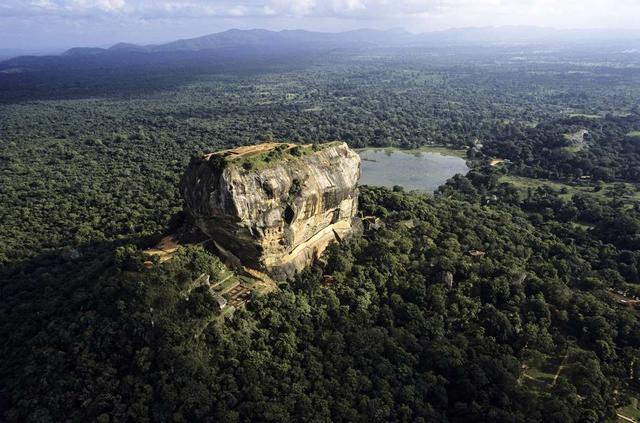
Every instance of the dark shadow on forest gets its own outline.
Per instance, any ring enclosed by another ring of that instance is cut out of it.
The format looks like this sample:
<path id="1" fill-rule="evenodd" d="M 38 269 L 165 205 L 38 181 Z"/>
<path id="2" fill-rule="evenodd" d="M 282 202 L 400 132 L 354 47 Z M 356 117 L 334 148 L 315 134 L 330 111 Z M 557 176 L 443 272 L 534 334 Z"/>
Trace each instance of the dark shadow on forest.
<path id="1" fill-rule="evenodd" d="M 196 81 L 205 76 L 217 76 L 221 78 L 246 78 L 256 74 L 299 70 L 308 66 L 320 52 L 276 50 L 247 48 L 240 51 L 222 49 L 192 52 L 185 51 L 154 53 L 136 52 L 110 52 L 94 55 L 64 56 L 19 57 L 0 63 L 0 105 L 40 100 L 121 97 L 139 96 L 170 89 Z"/>
<path id="2" fill-rule="evenodd" d="M 163 237 L 174 232 L 185 224 L 186 217 L 183 212 L 178 212 L 169 218 L 163 231 L 155 234 L 147 235 L 134 235 L 115 240 L 90 242 L 78 246 L 68 247 L 62 247 L 42 252 L 33 256 L 5 264 L 0 266 L 0 308 L 19 306 L 19 299 L 25 294 L 31 296 L 37 291 L 41 291 L 45 288 L 59 289 L 66 290 L 75 285 L 68 282 L 79 280 L 87 280 L 88 276 L 97 277 L 114 263 L 114 255 L 117 248 L 126 245 L 134 245 L 139 248 L 144 249 L 156 245 Z"/>

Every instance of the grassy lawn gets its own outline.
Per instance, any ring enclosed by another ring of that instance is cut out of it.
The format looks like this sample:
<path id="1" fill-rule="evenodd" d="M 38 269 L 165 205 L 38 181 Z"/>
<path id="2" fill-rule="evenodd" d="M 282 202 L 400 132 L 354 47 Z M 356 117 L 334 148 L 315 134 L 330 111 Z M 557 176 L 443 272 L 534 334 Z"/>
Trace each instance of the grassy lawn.
<path id="1" fill-rule="evenodd" d="M 599 114 L 595 114 L 577 113 L 569 113 L 569 117 L 579 117 L 591 119 L 601 119 L 603 116 Z"/>
<path id="2" fill-rule="evenodd" d="M 559 182 L 547 180 L 530 178 L 510 175 L 505 175 L 499 178 L 499 183 L 509 183 L 513 185 L 517 188 L 525 190 L 529 188 L 536 189 L 545 186 L 547 186 L 557 191 L 564 189 L 568 190 L 568 196 L 578 192 L 584 192 L 590 189 L 587 187 L 579 187 Z"/>
<path id="3" fill-rule="evenodd" d="M 232 289 L 240 283 L 235 277 L 231 277 L 218 284 L 213 285 L 213 289 L 217 292 L 221 294 Z"/>
<path id="4" fill-rule="evenodd" d="M 526 374 L 536 379 L 550 383 L 553 381 L 555 375 L 551 373 L 545 371 L 534 367 L 527 369 Z"/>
<path id="5" fill-rule="evenodd" d="M 544 361 L 535 366 L 533 362 L 526 361 L 528 367 L 523 373 L 520 379 L 521 383 L 540 391 L 547 391 L 553 384 L 557 372 L 566 370 L 566 365 L 562 363 L 566 356 L 548 355 L 544 355 Z"/>
<path id="6" fill-rule="evenodd" d="M 580 143 L 582 144 L 577 144 L 561 148 L 564 150 L 571 153 L 576 153 L 585 149 L 586 148 L 586 144 L 584 143 Z"/>
<path id="7" fill-rule="evenodd" d="M 582 223 L 572 222 L 572 226 L 575 228 L 578 228 L 586 231 L 592 229 L 593 229 L 594 226 Z"/>
<path id="8" fill-rule="evenodd" d="M 630 405 L 617 409 L 617 413 L 640 422 L 640 415 L 639 402 L 638 398 L 633 397 Z M 624 421 L 628 423 L 629 422 L 618 417 L 618 421 Z"/>
<path id="9" fill-rule="evenodd" d="M 272 140 L 259 145 L 241 147 L 234 149 L 227 149 L 221 150 L 205 155 L 204 158 L 208 160 L 216 158 L 220 162 L 215 166 L 224 166 L 231 165 L 243 168 L 245 170 L 258 170 L 272 166 L 278 163 L 296 161 L 302 157 L 327 148 L 342 144 L 342 141 L 334 141 L 318 144 L 300 144 L 288 143 L 278 140 Z"/>
<path id="10" fill-rule="evenodd" d="M 256 285 L 257 281 L 258 280 L 245 276 L 241 276 L 238 276 L 238 278 L 242 283 L 245 286 L 250 289 L 254 287 Z"/>
<path id="11" fill-rule="evenodd" d="M 560 195 L 561 198 L 568 199 L 573 195 L 579 193 L 595 197 L 602 200 L 605 200 L 613 198 L 612 192 L 617 184 L 624 185 L 626 193 L 620 197 L 616 195 L 615 198 L 621 198 L 630 203 L 640 202 L 640 194 L 633 184 L 627 183 L 601 183 L 602 190 L 595 191 L 593 185 L 576 185 L 567 183 L 548 180 L 529 178 L 509 175 L 505 175 L 499 178 L 499 183 L 509 183 L 520 189 L 525 190 L 529 188 L 534 189 L 545 186 L 547 186 L 557 191 L 566 190 L 566 193 Z"/>

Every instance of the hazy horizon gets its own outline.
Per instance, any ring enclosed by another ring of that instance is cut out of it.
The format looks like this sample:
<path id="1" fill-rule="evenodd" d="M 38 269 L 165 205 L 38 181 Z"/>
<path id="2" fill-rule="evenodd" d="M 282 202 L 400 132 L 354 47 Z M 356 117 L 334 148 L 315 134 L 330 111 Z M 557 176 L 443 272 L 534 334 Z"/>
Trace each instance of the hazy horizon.
<path id="1" fill-rule="evenodd" d="M 243 29 L 261 28 L 272 30 L 300 29 L 327 32 L 338 32 L 366 28 L 383 30 L 397 28 L 416 33 L 471 27 L 532 26 L 560 29 L 640 30 L 640 4 L 629 0 L 602 1 L 596 0 L 558 2 L 547 0 L 408 0 L 392 2 L 387 0 L 247 0 L 238 2 L 197 0 L 182 1 L 178 0 L 153 1 L 147 0 L 37 0 L 31 1 L 7 0 L 0 7 L 0 49 L 41 50 L 59 50 L 72 47 L 107 46 L 120 42 L 128 42 L 142 44 L 159 43 L 180 39 L 191 38 L 234 28 Z"/>

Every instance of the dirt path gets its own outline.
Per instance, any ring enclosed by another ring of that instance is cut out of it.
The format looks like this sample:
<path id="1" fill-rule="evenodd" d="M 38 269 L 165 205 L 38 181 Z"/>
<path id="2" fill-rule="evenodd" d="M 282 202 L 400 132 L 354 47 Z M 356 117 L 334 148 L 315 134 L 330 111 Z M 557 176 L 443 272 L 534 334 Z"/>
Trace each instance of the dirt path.
<path id="1" fill-rule="evenodd" d="M 562 361 L 560 365 L 557 370 L 556 374 L 554 376 L 551 386 L 555 386 L 556 383 L 560 373 L 565 366 L 565 362 L 568 356 L 567 352 L 564 356 Z"/>
<path id="2" fill-rule="evenodd" d="M 637 421 L 633 419 L 623 415 L 619 413 L 616 413 L 616 415 L 617 417 L 629 422 L 633 423 L 637 423 Z"/>

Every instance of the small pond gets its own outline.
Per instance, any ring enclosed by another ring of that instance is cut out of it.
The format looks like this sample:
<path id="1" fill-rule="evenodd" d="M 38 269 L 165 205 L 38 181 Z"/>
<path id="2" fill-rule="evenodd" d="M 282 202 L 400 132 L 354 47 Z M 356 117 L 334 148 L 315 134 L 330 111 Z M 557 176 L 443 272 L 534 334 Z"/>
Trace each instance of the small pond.
<path id="1" fill-rule="evenodd" d="M 464 159 L 459 157 L 443 155 L 439 153 L 412 151 L 406 151 L 394 149 L 364 149 L 359 152 L 362 162 L 362 175 L 359 183 L 363 185 L 380 186 L 391 188 L 395 185 L 401 186 L 406 190 L 418 190 L 426 192 L 433 192 L 447 180 L 456 174 L 466 174 L 469 170 Z"/>

